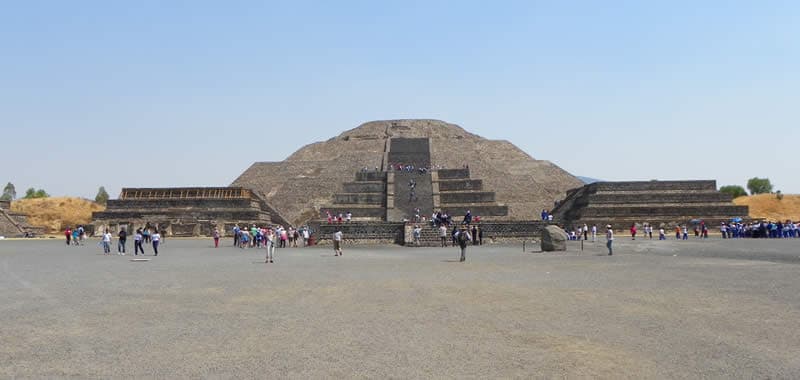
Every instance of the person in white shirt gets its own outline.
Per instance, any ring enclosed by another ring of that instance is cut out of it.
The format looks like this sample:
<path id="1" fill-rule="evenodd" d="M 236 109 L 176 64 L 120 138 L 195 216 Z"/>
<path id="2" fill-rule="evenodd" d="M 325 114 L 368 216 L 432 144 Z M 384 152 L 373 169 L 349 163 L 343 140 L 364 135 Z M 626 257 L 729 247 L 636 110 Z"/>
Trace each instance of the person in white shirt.
<path id="1" fill-rule="evenodd" d="M 143 256 L 144 255 L 144 251 L 142 246 L 143 236 L 141 229 L 137 229 L 134 237 L 134 241 L 135 255 L 139 255 L 138 254 L 140 250 Z"/>
<path id="2" fill-rule="evenodd" d="M 334 246 L 335 256 L 342 256 L 342 251 L 341 244 L 342 246 L 343 235 L 340 229 L 337 228 L 333 235 L 333 240 Z"/>
<path id="3" fill-rule="evenodd" d="M 446 248 L 447 244 L 447 232 L 448 234 L 447 227 L 443 224 L 441 224 L 439 228 L 439 235 L 441 242 L 441 246 Z"/>
<path id="4" fill-rule="evenodd" d="M 111 251 L 110 249 L 110 245 L 112 238 L 112 234 L 107 230 L 106 230 L 102 238 L 102 243 L 104 251 L 104 255 L 109 255 Z"/>
<path id="5" fill-rule="evenodd" d="M 588 240 L 588 234 L 589 228 L 587 224 L 584 224 L 582 228 L 582 232 L 584 240 L 584 241 Z"/>
<path id="6" fill-rule="evenodd" d="M 613 254 L 612 246 L 614 238 L 612 226 L 611 225 L 607 225 L 606 240 L 607 238 L 607 247 L 609 252 L 608 254 L 609 256 Z"/>
<path id="7" fill-rule="evenodd" d="M 275 242 L 276 236 L 271 228 L 266 231 L 265 237 L 266 257 L 265 263 L 273 263 L 275 247 Z"/>
<path id="8" fill-rule="evenodd" d="M 160 243 L 161 238 L 160 234 L 158 230 L 155 230 L 151 237 L 152 244 L 154 251 L 154 256 L 158 256 L 158 247 Z"/>
<path id="9" fill-rule="evenodd" d="M 594 242 L 596 241 L 597 233 L 597 226 L 595 225 L 593 225 L 591 229 L 592 237 L 592 242 Z"/>

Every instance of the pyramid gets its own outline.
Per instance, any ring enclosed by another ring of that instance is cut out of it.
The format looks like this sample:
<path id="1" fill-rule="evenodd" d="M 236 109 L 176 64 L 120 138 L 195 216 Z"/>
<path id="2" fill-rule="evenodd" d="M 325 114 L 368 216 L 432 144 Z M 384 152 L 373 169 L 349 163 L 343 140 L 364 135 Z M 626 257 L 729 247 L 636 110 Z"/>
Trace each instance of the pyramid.
<path id="1" fill-rule="evenodd" d="M 482 179 L 484 188 L 496 193 L 496 202 L 508 207 L 507 220 L 535 220 L 542 209 L 549 209 L 567 190 L 581 186 L 581 181 L 549 161 L 537 160 L 507 141 L 486 139 L 465 130 L 457 125 L 437 120 L 412 119 L 367 122 L 326 141 L 310 144 L 300 149 L 281 162 L 255 162 L 230 185 L 251 188 L 271 204 L 283 217 L 296 225 L 319 218 L 320 210 L 330 204 L 335 194 L 344 192 L 345 183 L 352 181 L 355 174 L 364 170 L 386 172 L 393 163 L 389 156 L 390 142 L 394 139 L 429 139 L 430 165 L 438 168 L 457 169 L 468 166 L 472 177 Z M 406 157 L 402 161 L 413 161 L 413 157 Z"/>

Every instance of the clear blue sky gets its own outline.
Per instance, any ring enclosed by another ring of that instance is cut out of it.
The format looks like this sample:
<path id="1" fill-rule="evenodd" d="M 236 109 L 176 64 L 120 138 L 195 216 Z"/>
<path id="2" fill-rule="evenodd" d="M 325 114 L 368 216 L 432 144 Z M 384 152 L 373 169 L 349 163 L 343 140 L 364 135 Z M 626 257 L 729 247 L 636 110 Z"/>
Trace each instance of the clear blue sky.
<path id="1" fill-rule="evenodd" d="M 800 193 L 797 122 L 800 103 L 800 2 L 746 1 L 456 1 L 216 2 L 192 1 L 11 1 L 0 4 L 0 182 L 12 181 L 20 194 L 28 187 L 44 188 L 52 194 L 93 197 L 101 184 L 116 198 L 121 187 L 158 186 L 227 185 L 254 161 L 280 161 L 305 144 L 330 138 L 369 119 L 434 118 L 456 123 L 486 138 L 510 140 L 536 158 L 550 160 L 574 174 L 610 180 L 717 179 L 720 184 L 744 184 L 752 176 L 768 177 L 784 193 Z"/>

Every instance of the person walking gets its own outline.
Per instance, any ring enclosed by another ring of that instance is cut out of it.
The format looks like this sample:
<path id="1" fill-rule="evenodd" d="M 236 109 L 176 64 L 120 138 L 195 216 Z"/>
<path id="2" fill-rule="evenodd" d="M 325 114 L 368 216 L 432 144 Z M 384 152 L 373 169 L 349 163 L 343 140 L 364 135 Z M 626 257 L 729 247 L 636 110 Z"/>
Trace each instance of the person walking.
<path id="1" fill-rule="evenodd" d="M 68 246 L 71 244 L 72 232 L 71 228 L 69 227 L 67 227 L 64 233 L 66 240 L 66 245 Z"/>
<path id="2" fill-rule="evenodd" d="M 447 247 L 447 227 L 443 224 L 441 224 L 439 228 L 439 235 L 441 242 L 441 247 Z"/>
<path id="3" fill-rule="evenodd" d="M 474 245 L 478 245 L 477 237 L 478 233 L 478 230 L 476 225 L 473 225 L 472 228 L 471 235 L 472 239 L 472 244 Z"/>
<path id="4" fill-rule="evenodd" d="M 659 230 L 659 240 L 666 240 L 665 231 L 663 227 L 662 226 Z"/>
<path id="5" fill-rule="evenodd" d="M 151 236 L 151 239 L 154 252 L 154 256 L 158 256 L 158 248 L 160 243 L 161 237 L 158 230 L 154 230 L 154 232 Z"/>
<path id="6" fill-rule="evenodd" d="M 612 227 L 609 223 L 607 226 L 606 238 L 607 242 L 608 254 L 609 256 L 613 255 L 613 251 L 612 244 L 613 246 L 614 236 Z"/>
<path id="7" fill-rule="evenodd" d="M 137 229 L 135 233 L 134 239 L 135 255 L 137 255 L 140 250 L 143 256 L 145 253 L 142 246 L 143 238 L 142 231 L 141 229 Z"/>
<path id="8" fill-rule="evenodd" d="M 219 228 L 215 227 L 212 233 L 212 237 L 214 241 L 214 247 L 217 248 L 218 248 L 220 236 Z"/>
<path id="9" fill-rule="evenodd" d="M 415 225 L 413 229 L 413 235 L 414 245 L 416 246 L 420 246 L 421 228 L 419 225 Z"/>
<path id="10" fill-rule="evenodd" d="M 632 238 L 632 240 L 635 240 L 637 232 L 637 229 L 635 224 L 632 224 L 631 229 L 630 227 L 630 231 Z"/>
<path id="11" fill-rule="evenodd" d="M 688 240 L 688 228 L 685 224 L 683 227 L 683 240 Z"/>
<path id="12" fill-rule="evenodd" d="M 112 238 L 112 234 L 107 230 L 106 229 L 103 235 L 102 240 L 102 244 L 104 252 L 104 255 L 109 255 L 111 251 L 110 246 Z"/>
<path id="13" fill-rule="evenodd" d="M 596 242 L 597 234 L 597 227 L 594 223 L 593 226 L 591 228 L 592 238 L 592 242 Z"/>
<path id="14" fill-rule="evenodd" d="M 126 251 L 126 247 L 127 233 L 125 229 L 123 228 L 122 227 L 118 233 L 118 255 L 125 255 Z"/>
<path id="15" fill-rule="evenodd" d="M 584 223 L 584 224 L 582 228 L 583 239 L 584 241 L 588 241 L 588 233 L 589 229 L 588 225 Z"/>
<path id="16" fill-rule="evenodd" d="M 266 232 L 264 238 L 265 238 L 266 256 L 265 263 L 273 263 L 274 261 L 275 241 L 276 237 L 274 231 L 270 227 Z"/>
<path id="17" fill-rule="evenodd" d="M 343 235 L 341 231 L 341 229 L 337 228 L 334 233 L 333 236 L 333 240 L 335 256 L 342 256 L 342 249 L 341 244 L 342 246 Z"/>
<path id="18" fill-rule="evenodd" d="M 465 262 L 466 258 L 466 249 L 471 238 L 469 231 L 464 224 L 462 225 L 460 230 L 457 234 L 456 238 L 458 242 L 460 249 L 460 262 Z"/>

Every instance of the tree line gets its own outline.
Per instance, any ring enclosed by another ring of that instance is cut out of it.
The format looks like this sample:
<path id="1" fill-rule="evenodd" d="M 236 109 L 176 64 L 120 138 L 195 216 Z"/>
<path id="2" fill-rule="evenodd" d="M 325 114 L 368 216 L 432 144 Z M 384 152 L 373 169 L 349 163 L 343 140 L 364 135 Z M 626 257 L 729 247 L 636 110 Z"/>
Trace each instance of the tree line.
<path id="1" fill-rule="evenodd" d="M 768 178 L 761 178 L 755 177 L 748 180 L 747 187 L 750 195 L 765 194 L 773 193 L 773 185 Z M 747 196 L 748 192 L 741 186 L 737 185 L 728 185 L 726 186 L 722 186 L 719 191 L 723 193 L 731 194 L 734 198 L 742 196 Z M 776 194 L 781 198 L 781 192 L 777 190 Z"/>
<path id="2" fill-rule="evenodd" d="M 8 182 L 4 188 L 1 196 L 0 194 L 0 200 L 5 201 L 12 201 L 17 199 L 17 193 L 14 183 Z M 51 196 L 43 189 L 36 189 L 32 187 L 26 190 L 25 195 L 20 199 L 25 199 L 46 198 Z M 103 186 L 100 186 L 97 194 L 95 198 L 95 202 L 105 205 L 109 199 L 109 195 Z"/>

